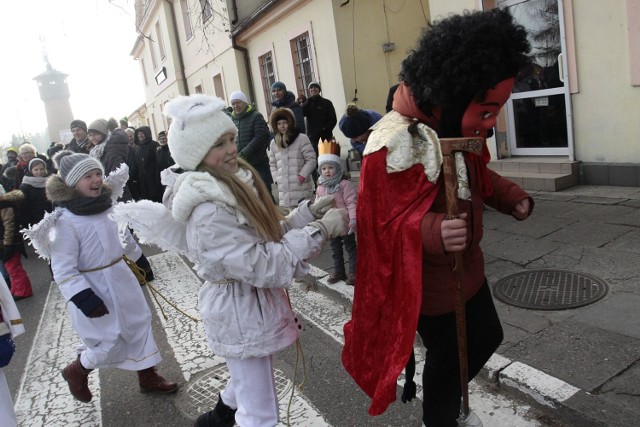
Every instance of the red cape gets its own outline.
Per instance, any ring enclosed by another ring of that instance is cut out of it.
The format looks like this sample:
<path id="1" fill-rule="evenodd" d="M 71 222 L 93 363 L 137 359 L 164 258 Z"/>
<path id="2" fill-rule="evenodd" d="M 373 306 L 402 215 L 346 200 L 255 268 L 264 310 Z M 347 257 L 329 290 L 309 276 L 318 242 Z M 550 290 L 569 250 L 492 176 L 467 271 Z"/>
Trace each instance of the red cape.
<path id="1" fill-rule="evenodd" d="M 364 157 L 361 172 L 357 208 L 358 227 L 357 232 L 358 251 L 355 289 L 351 320 L 344 327 L 345 345 L 342 354 L 342 361 L 345 368 L 355 381 L 372 400 L 369 415 L 381 415 L 396 398 L 397 379 L 406 364 L 413 347 L 422 298 L 422 241 L 420 227 L 422 219 L 431 206 L 437 192 L 437 187 L 427 180 L 423 165 L 418 164 L 405 171 L 394 173 L 386 173 L 387 148 L 385 148 Z"/>

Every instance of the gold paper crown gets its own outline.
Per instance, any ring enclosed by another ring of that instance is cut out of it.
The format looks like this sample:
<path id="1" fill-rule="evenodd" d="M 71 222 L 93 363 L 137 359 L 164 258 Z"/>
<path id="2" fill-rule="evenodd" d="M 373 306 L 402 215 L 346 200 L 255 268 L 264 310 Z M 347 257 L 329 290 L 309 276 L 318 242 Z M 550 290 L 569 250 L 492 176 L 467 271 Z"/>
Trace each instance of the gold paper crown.
<path id="1" fill-rule="evenodd" d="M 319 155 L 323 155 L 331 154 L 335 155 L 340 156 L 341 147 L 338 142 L 334 139 L 330 141 L 321 139 L 318 145 L 318 149 Z"/>

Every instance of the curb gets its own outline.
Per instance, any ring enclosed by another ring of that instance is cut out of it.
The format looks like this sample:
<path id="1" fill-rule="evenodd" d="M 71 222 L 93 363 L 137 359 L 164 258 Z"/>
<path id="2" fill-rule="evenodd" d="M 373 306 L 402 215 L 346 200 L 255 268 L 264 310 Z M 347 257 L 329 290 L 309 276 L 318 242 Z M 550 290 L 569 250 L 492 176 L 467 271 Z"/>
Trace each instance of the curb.
<path id="1" fill-rule="evenodd" d="M 526 364 L 506 358 L 495 352 L 479 373 L 479 378 L 511 394 L 517 398 L 540 408 L 544 411 L 553 411 L 553 416 L 570 426 L 598 426 L 617 427 L 629 426 L 630 420 L 637 419 L 637 415 L 621 407 L 607 402 L 600 397 L 585 391 Z M 308 276 L 313 279 L 319 291 L 331 297 L 348 306 L 352 306 L 354 295 L 354 287 L 346 285 L 344 281 L 330 285 L 327 281 L 329 273 L 311 264 L 311 269 Z"/>

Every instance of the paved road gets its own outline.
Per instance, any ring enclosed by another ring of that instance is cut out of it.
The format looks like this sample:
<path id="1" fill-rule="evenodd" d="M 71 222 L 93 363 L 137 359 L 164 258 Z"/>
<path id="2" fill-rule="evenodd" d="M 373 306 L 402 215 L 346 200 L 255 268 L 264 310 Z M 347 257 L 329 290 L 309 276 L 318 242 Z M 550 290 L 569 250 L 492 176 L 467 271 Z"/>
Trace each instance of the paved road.
<path id="1" fill-rule="evenodd" d="M 192 425 L 193 419 L 212 405 L 225 382 L 227 373 L 222 359 L 212 355 L 208 348 L 201 323 L 190 320 L 166 305 L 149 298 L 149 302 L 154 312 L 154 332 L 164 358 L 159 368 L 162 374 L 180 383 L 182 389 L 175 395 L 156 395 L 139 393 L 135 374 L 117 370 L 102 370 L 91 374 L 90 386 L 95 398 L 89 405 L 73 401 L 59 372 L 73 357 L 77 338 L 70 327 L 65 305 L 56 286 L 51 286 L 47 265 L 31 257 L 26 263 L 34 283 L 36 296 L 19 302 L 29 333 L 17 339 L 19 350 L 8 372 L 20 426 L 141 426 L 156 425 L 185 426 Z M 406 405 L 396 402 L 384 415 L 374 418 L 367 415 L 369 401 L 344 372 L 340 363 L 343 324 L 350 317 L 349 304 L 321 293 L 314 285 L 303 281 L 294 283 L 290 291 L 293 308 L 301 317 L 305 328 L 301 341 L 304 360 L 294 347 L 278 354 L 276 366 L 277 386 L 281 403 L 281 424 L 305 426 L 419 426 L 421 410 L 419 399 Z M 471 388 L 472 406 L 488 426 L 529 426 L 558 425 L 546 415 L 497 391 L 490 385 L 473 383 Z M 169 253 L 150 256 L 156 274 L 155 287 L 189 314 L 198 318 L 196 303 L 200 281 L 180 257 Z M 169 319 L 162 318 L 159 306 L 164 307 Z M 302 389 L 294 386 L 304 380 Z"/>

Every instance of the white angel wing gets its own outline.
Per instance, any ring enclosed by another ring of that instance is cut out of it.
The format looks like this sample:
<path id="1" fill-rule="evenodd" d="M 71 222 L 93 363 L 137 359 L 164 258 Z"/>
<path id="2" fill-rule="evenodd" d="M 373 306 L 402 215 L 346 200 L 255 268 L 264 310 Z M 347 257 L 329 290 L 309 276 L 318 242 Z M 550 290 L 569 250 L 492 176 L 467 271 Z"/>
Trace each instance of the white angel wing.
<path id="1" fill-rule="evenodd" d="M 124 189 L 129 177 L 129 168 L 126 163 L 122 163 L 119 167 L 108 175 L 103 181 L 112 188 L 112 199 L 115 205 L 117 200 L 123 195 Z"/>
<path id="2" fill-rule="evenodd" d="M 176 221 L 169 210 L 162 204 L 146 200 L 142 200 L 137 202 L 121 203 L 114 207 L 112 215 L 113 219 L 118 223 L 128 223 L 135 233 L 141 243 L 154 245 L 159 247 L 164 250 L 174 251 L 184 255 L 191 259 L 188 250 L 186 235 L 186 224 Z"/>
<path id="3" fill-rule="evenodd" d="M 50 235 L 58 219 L 62 212 L 62 208 L 58 208 L 50 213 L 46 213 L 42 220 L 38 223 L 33 225 L 28 228 L 21 230 L 24 236 L 34 248 L 39 257 L 48 260 L 51 256 L 51 243 L 53 239 Z"/>

